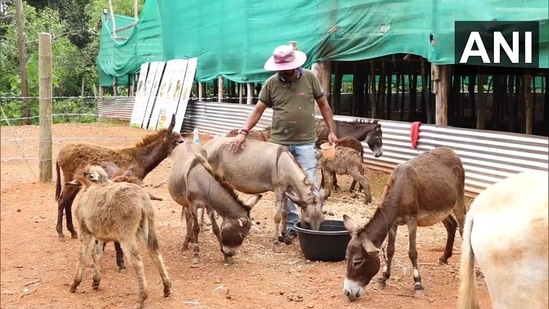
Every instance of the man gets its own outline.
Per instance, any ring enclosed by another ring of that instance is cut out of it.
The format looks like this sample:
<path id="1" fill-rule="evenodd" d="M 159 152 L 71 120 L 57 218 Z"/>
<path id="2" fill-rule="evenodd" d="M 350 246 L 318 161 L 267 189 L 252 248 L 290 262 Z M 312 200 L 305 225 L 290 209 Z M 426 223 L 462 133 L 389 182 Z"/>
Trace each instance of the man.
<path id="1" fill-rule="evenodd" d="M 317 77 L 309 70 L 301 68 L 307 58 L 306 54 L 296 50 L 290 45 L 284 45 L 276 48 L 271 56 L 264 65 L 265 70 L 278 72 L 266 80 L 260 92 L 258 101 L 254 109 L 248 117 L 244 126 L 232 141 L 230 146 L 232 151 L 236 152 L 245 146 L 246 137 L 250 130 L 257 124 L 266 108 L 270 106 L 273 110 L 272 126 L 270 142 L 286 146 L 301 166 L 310 181 L 317 185 L 317 164 L 315 144 L 316 140 L 315 115 L 314 103 L 316 102 L 329 130 L 328 141 L 333 144 L 336 140 L 335 127 L 331 109 Z M 288 229 L 285 236 L 293 238 L 297 235 L 293 227 L 298 221 L 299 217 L 295 204 L 288 200 Z M 284 240 L 284 236 L 278 239 Z"/>

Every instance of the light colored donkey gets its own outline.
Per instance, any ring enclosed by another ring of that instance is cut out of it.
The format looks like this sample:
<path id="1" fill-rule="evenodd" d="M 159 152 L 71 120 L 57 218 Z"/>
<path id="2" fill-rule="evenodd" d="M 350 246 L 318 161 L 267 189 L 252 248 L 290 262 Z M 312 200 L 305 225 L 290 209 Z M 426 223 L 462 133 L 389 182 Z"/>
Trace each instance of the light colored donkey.
<path id="1" fill-rule="evenodd" d="M 319 230 L 324 220 L 322 209 L 325 194 L 323 189 L 317 197 L 315 193 L 314 184 L 308 181 L 305 173 L 286 147 L 272 143 L 254 140 L 248 140 L 242 150 L 234 154 L 230 149 L 229 144 L 233 137 L 215 137 L 204 146 L 211 166 L 217 172 L 237 190 L 247 194 L 256 194 L 271 191 L 275 193 L 275 230 L 274 239 L 276 245 L 280 231 L 286 231 L 287 219 L 286 196 L 302 209 L 300 219 L 303 224 L 307 224 L 314 230 Z"/>
<path id="2" fill-rule="evenodd" d="M 458 309 L 480 309 L 476 289 L 474 265 L 476 260 L 482 270 L 492 302 L 491 307 L 501 309 L 530 308 L 549 308 L 548 288 L 549 278 L 548 186 L 549 173 L 542 171 L 531 171 L 514 175 L 487 188 L 476 197 L 467 213 L 463 236 L 460 272 L 460 286 L 458 304 Z M 488 303 L 484 307 L 490 307 Z"/>
<path id="3" fill-rule="evenodd" d="M 250 198 L 245 202 L 240 201 L 232 187 L 219 176 L 215 174 L 206 159 L 206 154 L 201 145 L 189 143 L 185 143 L 176 147 L 171 154 L 173 162 L 168 186 L 169 192 L 174 201 L 182 206 L 182 216 L 185 216 L 187 233 L 183 245 L 184 250 L 188 248 L 188 243 L 193 240 L 194 246 L 193 265 L 197 266 L 200 262 L 198 240 L 200 228 L 198 221 L 199 216 L 198 209 L 207 209 L 212 223 L 212 229 L 218 240 L 226 263 L 229 264 L 233 263 L 233 257 L 241 246 L 251 227 L 252 222 L 249 214 L 251 209 L 260 199 L 262 195 L 256 195 Z M 220 230 L 216 222 L 213 209 L 223 218 Z"/>
<path id="4" fill-rule="evenodd" d="M 112 182 L 103 168 L 95 165 L 88 165 L 84 169 L 76 170 L 73 180 L 65 185 L 72 186 L 79 186 L 84 185 L 86 189 L 81 195 L 76 208 L 75 214 L 79 224 L 81 243 L 76 275 L 68 291 L 74 293 L 82 280 L 82 271 L 85 265 L 89 247 L 93 240 L 96 240 L 93 256 L 94 266 L 93 289 L 97 290 L 100 282 L 101 260 L 103 252 L 104 243 L 110 241 L 118 241 L 125 252 L 129 254 L 130 260 L 136 271 L 139 287 L 139 297 L 133 308 L 143 308 L 144 302 L 148 296 L 147 287 L 142 260 L 137 248 L 137 240 L 143 240 L 146 244 L 150 255 L 161 276 L 164 288 L 164 297 L 170 296 L 171 283 L 159 249 L 154 223 L 154 211 L 148 193 L 137 184 L 122 182 Z"/>

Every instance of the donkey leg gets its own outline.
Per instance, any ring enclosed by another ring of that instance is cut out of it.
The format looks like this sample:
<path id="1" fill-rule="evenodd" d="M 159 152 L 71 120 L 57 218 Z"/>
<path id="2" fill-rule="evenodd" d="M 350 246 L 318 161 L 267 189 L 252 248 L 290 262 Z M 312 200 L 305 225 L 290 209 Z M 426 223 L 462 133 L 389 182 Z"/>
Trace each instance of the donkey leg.
<path id="1" fill-rule="evenodd" d="M 349 191 L 350 192 L 352 193 L 354 191 L 357 181 L 354 179 L 353 178 Z M 360 191 L 360 186 L 359 189 Z"/>
<path id="2" fill-rule="evenodd" d="M 114 246 L 116 254 L 116 261 L 117 265 L 119 268 L 119 272 L 124 273 L 127 271 L 124 262 L 124 255 L 121 247 L 119 242 L 114 242 Z"/>
<path id="3" fill-rule="evenodd" d="M 200 231 L 200 227 L 198 223 L 198 218 L 194 215 L 192 215 L 193 222 L 192 227 L 194 241 L 193 246 L 193 251 L 192 266 L 190 267 L 198 267 L 200 263 L 200 257 L 199 253 L 200 251 L 198 241 L 198 236 Z"/>
<path id="4" fill-rule="evenodd" d="M 170 295 L 171 287 L 171 281 L 168 274 L 163 258 L 159 250 L 159 249 L 154 250 L 149 248 L 148 250 L 149 254 L 155 265 L 161 277 L 163 284 L 163 293 L 164 297 L 168 297 Z"/>
<path id="5" fill-rule="evenodd" d="M 64 186 L 59 196 L 58 201 L 58 215 L 57 219 L 56 230 L 59 238 L 63 238 L 62 226 L 63 212 L 65 213 L 67 228 L 71 233 L 71 238 L 78 238 L 78 235 L 74 229 L 72 218 L 72 204 L 75 197 L 79 190 L 79 187 L 69 186 Z"/>
<path id="6" fill-rule="evenodd" d="M 386 287 L 386 281 L 390 278 L 391 272 L 392 261 L 395 251 L 395 243 L 397 230 L 398 226 L 394 224 L 389 231 L 388 235 L 387 250 L 387 254 L 383 270 L 382 275 L 378 280 L 378 287 L 382 289 Z"/>
<path id="7" fill-rule="evenodd" d="M 407 225 L 409 234 L 409 257 L 411 261 L 413 268 L 414 281 L 415 283 L 414 288 L 416 297 L 424 297 L 424 288 L 421 282 L 421 278 L 418 266 L 417 259 L 418 254 L 417 253 L 416 243 L 417 231 L 417 218 L 410 218 Z"/>
<path id="8" fill-rule="evenodd" d="M 148 297 L 147 286 L 142 259 L 136 247 L 135 239 L 132 240 L 120 242 L 120 244 L 125 252 L 129 254 L 129 259 L 135 270 L 138 282 L 139 288 L 139 296 L 133 308 L 136 309 L 140 309 L 144 307 L 144 302 Z"/>
<path id="9" fill-rule="evenodd" d="M 323 174 L 323 179 L 325 179 L 324 187 L 323 187 L 325 190 L 325 197 L 327 198 L 331 195 L 333 188 L 333 178 L 331 172 L 324 169 Z"/>
<path id="10" fill-rule="evenodd" d="M 275 225 L 274 234 L 274 243 L 277 244 L 278 242 L 278 236 L 281 235 L 280 225 L 282 220 L 282 216 L 283 208 L 285 211 L 286 207 L 286 200 L 284 196 L 284 192 L 280 190 L 276 190 L 275 193 L 275 212 L 274 221 Z M 282 232 L 286 232 L 285 227 L 282 227 Z"/>
<path id="11" fill-rule="evenodd" d="M 465 218 L 467 210 L 465 204 L 463 192 L 459 197 L 458 195 L 458 200 L 455 205 L 453 211 L 453 213 L 457 222 L 457 224 L 459 228 L 459 232 L 461 237 L 463 236 L 463 228 L 465 220 Z"/>
<path id="12" fill-rule="evenodd" d="M 362 174 L 364 173 L 359 170 L 355 168 L 350 171 L 350 174 L 354 180 L 358 182 L 363 188 L 365 198 L 364 203 L 367 204 L 371 203 L 372 199 L 368 179 Z"/>
<path id="13" fill-rule="evenodd" d="M 455 238 L 455 234 L 457 227 L 457 223 L 455 219 L 450 215 L 447 216 L 442 222 L 444 225 L 447 231 L 447 240 L 445 249 L 443 254 L 439 259 L 439 263 L 445 265 L 449 264 L 447 260 L 452 256 L 453 247 Z"/>
<path id="14" fill-rule="evenodd" d="M 80 284 L 82 280 L 82 271 L 85 265 L 88 253 L 89 246 L 92 240 L 92 236 L 84 231 L 82 231 L 78 261 L 76 274 L 72 283 L 69 288 L 69 292 L 74 293 Z"/>
<path id="15" fill-rule="evenodd" d="M 101 262 L 103 254 L 103 248 L 105 243 L 99 240 L 96 240 L 94 245 L 93 254 L 93 259 L 94 273 L 92 286 L 94 290 L 98 289 L 101 278 L 100 274 L 101 272 Z"/>
<path id="16" fill-rule="evenodd" d="M 337 183 L 337 178 L 336 173 L 332 171 L 331 173 L 332 175 L 333 191 L 335 192 L 339 192 L 340 190 L 340 189 Z"/>
<path id="17" fill-rule="evenodd" d="M 184 217 L 186 222 L 186 232 L 182 246 L 182 249 L 185 250 L 189 249 L 189 242 L 194 242 L 193 238 L 192 237 L 192 224 L 193 226 L 192 219 L 192 215 L 189 208 L 184 206 L 183 208 L 182 206 L 182 217 Z"/>

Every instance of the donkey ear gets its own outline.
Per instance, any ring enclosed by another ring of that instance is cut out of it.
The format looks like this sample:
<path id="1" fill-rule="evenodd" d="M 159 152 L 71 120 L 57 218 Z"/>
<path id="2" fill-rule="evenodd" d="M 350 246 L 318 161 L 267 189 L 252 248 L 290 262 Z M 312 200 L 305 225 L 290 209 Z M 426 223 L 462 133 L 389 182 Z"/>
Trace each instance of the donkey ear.
<path id="1" fill-rule="evenodd" d="M 65 183 L 65 185 L 74 186 L 78 186 L 79 188 L 82 184 L 81 182 L 75 179 L 74 179 L 70 181 Z"/>
<path id="2" fill-rule="evenodd" d="M 243 217 L 236 220 L 238 221 L 240 227 L 244 227 L 247 224 L 248 220 L 247 218 Z"/>
<path id="3" fill-rule="evenodd" d="M 368 237 L 363 237 L 362 244 L 363 247 L 369 255 L 377 255 L 380 251 L 380 249 L 375 246 Z"/>
<path id="4" fill-rule="evenodd" d="M 291 200 L 293 202 L 300 207 L 302 207 L 306 206 L 307 203 L 302 200 L 297 196 L 287 192 L 284 192 L 285 196 Z"/>
<path id="5" fill-rule="evenodd" d="M 169 126 L 167 131 L 170 133 L 172 132 L 175 126 L 175 114 L 172 114 L 172 118 Z"/>
<path id="6" fill-rule="evenodd" d="M 252 208 L 262 197 L 262 195 L 260 194 L 256 194 L 247 199 L 244 203 L 244 204 L 250 208 Z"/>
<path id="7" fill-rule="evenodd" d="M 346 215 L 343 215 L 343 219 L 344 225 L 347 230 L 352 233 L 359 229 L 360 227 L 352 218 Z"/>

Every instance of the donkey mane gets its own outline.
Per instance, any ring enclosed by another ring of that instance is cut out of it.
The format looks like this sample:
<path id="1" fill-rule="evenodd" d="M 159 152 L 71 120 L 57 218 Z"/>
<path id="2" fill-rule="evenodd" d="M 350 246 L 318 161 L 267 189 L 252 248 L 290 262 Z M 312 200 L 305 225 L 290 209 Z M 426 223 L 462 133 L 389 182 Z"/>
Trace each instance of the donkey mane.
<path id="1" fill-rule="evenodd" d="M 376 119 L 372 120 L 366 119 L 355 119 L 351 120 L 339 120 L 338 122 L 342 123 L 353 124 L 378 124 L 378 120 Z"/>
<path id="2" fill-rule="evenodd" d="M 187 172 L 186 179 L 189 179 L 189 175 L 193 168 L 198 164 L 202 165 L 213 177 L 230 196 L 236 201 L 238 205 L 249 213 L 251 211 L 251 207 L 245 205 L 243 201 L 242 202 L 237 193 L 234 189 L 232 185 L 225 181 L 223 177 L 217 173 L 213 171 L 211 165 L 203 157 L 199 156 L 195 156 L 195 158 L 193 159 Z"/>
<path id="3" fill-rule="evenodd" d="M 142 140 L 134 145 L 133 148 L 141 148 L 151 144 L 156 141 L 160 139 L 162 135 L 165 135 L 168 129 L 163 128 L 159 130 L 152 134 L 150 134 L 142 138 Z"/>

